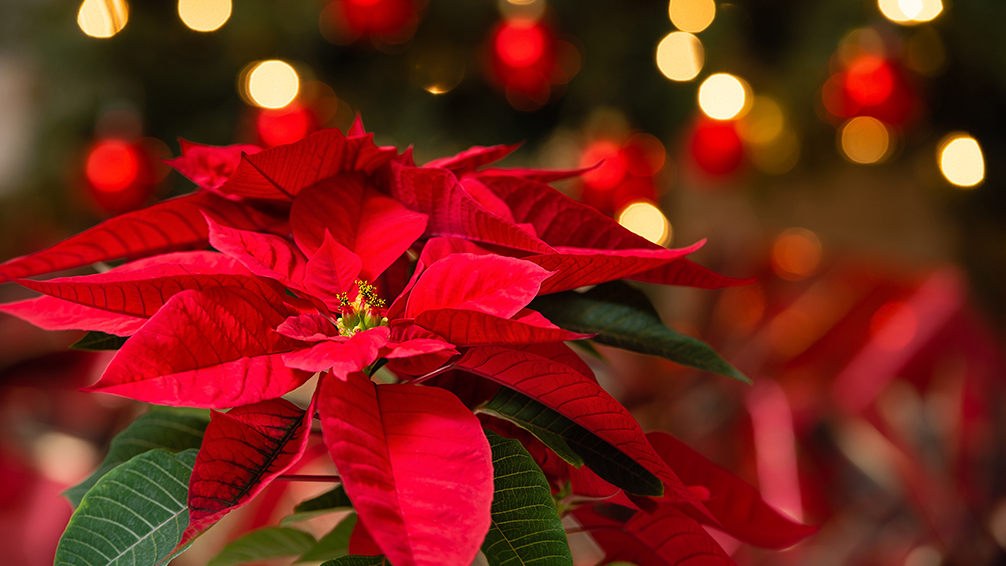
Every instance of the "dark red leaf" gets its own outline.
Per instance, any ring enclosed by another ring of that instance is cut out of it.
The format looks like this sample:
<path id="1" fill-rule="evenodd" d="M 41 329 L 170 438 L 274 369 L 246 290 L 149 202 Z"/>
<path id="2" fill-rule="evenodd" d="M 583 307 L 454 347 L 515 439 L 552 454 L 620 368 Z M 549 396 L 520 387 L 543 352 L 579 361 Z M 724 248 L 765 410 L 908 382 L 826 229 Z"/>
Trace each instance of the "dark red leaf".
<path id="1" fill-rule="evenodd" d="M 238 144 L 226 146 L 210 146 L 189 142 L 183 139 L 179 139 L 182 153 L 180 157 L 164 162 L 174 168 L 201 188 L 213 191 L 217 190 L 233 173 L 240 162 L 242 153 L 253 154 L 260 152 L 261 148 L 255 145 L 247 144 Z"/>
<path id="2" fill-rule="evenodd" d="M 557 248 L 558 253 L 529 256 L 522 258 L 555 273 L 543 282 L 540 294 L 552 293 L 634 276 L 639 273 L 651 271 L 681 258 L 701 248 L 705 241 L 703 240 L 691 246 L 679 249 L 643 249 L 605 250 L 574 248 Z"/>
<path id="3" fill-rule="evenodd" d="M 257 275 L 274 279 L 287 286 L 296 288 L 301 287 L 308 259 L 288 240 L 279 236 L 252 231 L 236 229 L 220 225 L 207 216 L 209 244 L 214 248 L 241 262 L 246 268 Z"/>
<path id="4" fill-rule="evenodd" d="M 630 279 L 645 282 L 686 286 L 707 289 L 717 289 L 725 287 L 737 286 L 751 284 L 757 280 L 753 278 L 734 278 L 725 276 L 697 264 L 686 258 L 682 258 L 662 266 L 630 276 Z"/>
<path id="5" fill-rule="evenodd" d="M 466 174 L 471 173 L 483 166 L 499 161 L 520 147 L 521 143 L 513 145 L 499 145 L 486 147 L 474 146 L 453 156 L 433 160 L 425 164 L 423 168 L 437 168 L 450 170 L 459 178 Z"/>
<path id="6" fill-rule="evenodd" d="M 383 554 L 364 525 L 362 520 L 358 519 L 353 528 L 348 545 L 348 550 L 351 555 L 366 556 L 378 556 Z"/>
<path id="7" fill-rule="evenodd" d="M 483 170 L 474 174 L 475 178 L 486 176 L 513 176 L 543 183 L 549 183 L 579 176 L 600 166 L 600 162 L 596 165 L 580 169 L 562 170 L 515 169 L 498 169 L 496 168 Z"/>

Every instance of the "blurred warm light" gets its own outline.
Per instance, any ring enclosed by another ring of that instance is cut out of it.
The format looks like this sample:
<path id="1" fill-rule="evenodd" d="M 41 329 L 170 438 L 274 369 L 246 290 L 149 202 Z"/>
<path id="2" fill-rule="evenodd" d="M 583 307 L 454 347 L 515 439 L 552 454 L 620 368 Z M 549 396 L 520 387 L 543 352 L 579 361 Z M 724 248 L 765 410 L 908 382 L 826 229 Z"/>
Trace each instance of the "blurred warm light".
<path id="1" fill-rule="evenodd" d="M 749 148 L 749 157 L 753 165 L 761 172 L 772 175 L 781 175 L 792 169 L 799 162 L 800 152 L 800 139 L 792 129 L 785 129 L 774 139 L 766 143 L 752 143 Z"/>
<path id="2" fill-rule="evenodd" d="M 889 65 L 880 57 L 865 55 L 854 60 L 848 69 L 845 80 L 846 90 L 853 101 L 863 105 L 877 105 L 885 101 L 892 93 L 894 89 L 894 75 Z"/>
<path id="3" fill-rule="evenodd" d="M 751 108 L 738 125 L 738 132 L 744 141 L 754 144 L 768 144 L 777 138 L 783 132 L 785 121 L 782 110 L 778 103 L 766 96 L 755 96 L 751 104 Z"/>
<path id="4" fill-rule="evenodd" d="M 544 14 L 547 6 L 545 0 L 498 0 L 498 8 L 502 16 L 507 20 L 520 19 L 536 21 L 540 19 Z"/>
<path id="5" fill-rule="evenodd" d="M 934 76 L 939 74 L 945 66 L 947 58 L 946 49 L 942 40 L 939 35 L 932 26 L 924 26 L 909 39 L 906 48 L 906 58 L 908 66 L 913 70 L 924 76 Z"/>
<path id="6" fill-rule="evenodd" d="M 696 165 L 703 171 L 709 174 L 718 176 L 732 174 L 742 165 L 744 154 L 744 146 L 737 130 L 736 122 L 730 121 L 720 121 L 704 118 L 697 124 L 689 144 L 690 153 Z"/>
<path id="7" fill-rule="evenodd" d="M 811 231 L 801 228 L 792 228 L 785 231 L 777 237 L 772 247 L 771 260 L 773 270 L 781 277 L 788 280 L 798 280 L 803 279 L 813 274 L 819 266 L 822 252 L 822 246 L 818 237 Z"/>
<path id="8" fill-rule="evenodd" d="M 670 0 L 668 9 L 671 22 L 681 31 L 693 33 L 701 32 L 711 24 L 715 17 L 716 8 L 714 0 Z"/>
<path id="9" fill-rule="evenodd" d="M 649 177 L 655 175 L 664 165 L 666 158 L 666 152 L 662 143 L 655 136 L 644 133 L 639 133 L 632 136 L 623 144 L 622 151 L 623 160 L 627 171 L 632 174 L 641 177 Z"/>
<path id="10" fill-rule="evenodd" d="M 931 546 L 924 545 L 915 548 L 907 554 L 904 562 L 904 566 L 940 566 L 943 562 L 943 557 L 939 551 Z"/>
<path id="11" fill-rule="evenodd" d="M 85 174 L 88 180 L 97 190 L 108 193 L 121 191 L 127 188 L 137 180 L 140 168 L 140 161 L 136 151 L 132 146 L 122 141 L 112 140 L 98 143 L 91 151 L 86 159 Z"/>
<path id="12" fill-rule="evenodd" d="M 187 27 L 196 31 L 205 32 L 210 32 L 220 28 L 230 17 L 232 10 L 232 0 L 178 0 L 178 7 L 179 17 Z"/>
<path id="13" fill-rule="evenodd" d="M 638 201 L 630 204 L 621 210 L 616 217 L 619 224 L 636 234 L 656 244 L 664 246 L 670 242 L 672 234 L 671 226 L 664 214 L 653 204 L 643 201 Z"/>
<path id="14" fill-rule="evenodd" d="M 518 68 L 531 66 L 541 58 L 544 52 L 546 38 L 543 30 L 540 26 L 528 21 L 512 21 L 504 25 L 497 34 L 495 41 L 495 49 L 501 61 L 508 66 Z"/>
<path id="15" fill-rule="evenodd" d="M 891 21 L 904 25 L 913 25 L 918 23 L 930 21 L 937 17 L 943 10 L 942 0 L 878 0 L 878 6 L 883 15 Z"/>
<path id="16" fill-rule="evenodd" d="M 871 318 L 870 327 L 870 334 L 874 343 L 881 349 L 891 351 L 900 350 L 909 344 L 915 336 L 918 325 L 918 318 L 910 305 L 901 301 L 890 301 L 879 308 Z"/>
<path id="17" fill-rule="evenodd" d="M 427 92 L 437 95 L 451 91 L 461 82 L 465 74 L 465 57 L 459 49 L 444 45 L 418 46 L 410 50 L 408 62 L 411 81 Z"/>
<path id="18" fill-rule="evenodd" d="M 971 136 L 956 134 L 950 136 L 940 145 L 939 156 L 939 166 L 942 173 L 949 182 L 960 187 L 973 187 L 984 181 L 985 169 L 982 151 L 977 141 Z"/>
<path id="19" fill-rule="evenodd" d="M 247 95 L 253 103 L 261 107 L 275 109 L 284 107 L 295 99 L 299 90 L 299 79 L 295 70 L 288 63 L 277 60 L 269 60 L 256 64 L 248 74 L 245 83 Z"/>
<path id="20" fill-rule="evenodd" d="M 743 81 L 732 75 L 724 73 L 718 73 L 707 78 L 699 88 L 698 99 L 700 108 L 709 117 L 718 120 L 730 120 L 738 117 L 745 111 L 750 99 L 747 88 Z"/>
<path id="21" fill-rule="evenodd" d="M 993 537 L 1002 548 L 1006 549 L 1006 498 L 997 504 L 990 516 L 989 521 L 989 529 Z"/>
<path id="22" fill-rule="evenodd" d="M 720 325 L 740 334 L 748 334 L 754 330 L 765 314 L 766 306 L 766 298 L 764 289 L 760 283 L 724 289 L 716 309 L 715 317 Z"/>
<path id="23" fill-rule="evenodd" d="M 48 479 L 57 483 L 69 486 L 81 481 L 88 476 L 92 469 L 98 462 L 99 454 L 95 447 L 88 441 L 59 432 L 47 432 L 38 437 L 33 446 L 35 460 L 39 470 Z"/>
<path id="24" fill-rule="evenodd" d="M 688 81 L 694 79 L 701 70 L 704 62 L 704 51 L 701 43 L 697 37 L 689 33 L 680 31 L 671 33 L 662 39 L 657 48 L 656 55 L 656 60 L 659 70 L 668 78 L 675 81 Z"/>
<path id="25" fill-rule="evenodd" d="M 128 21 L 128 5 L 125 0 L 84 0 L 78 12 L 77 23 L 81 30 L 89 36 L 99 38 L 109 38 L 121 31 Z"/>
<path id="26" fill-rule="evenodd" d="M 878 120 L 871 117 L 861 116 L 850 119 L 842 126 L 839 134 L 840 146 L 843 154 L 850 160 L 856 163 L 871 164 L 881 161 L 888 153 L 890 146 L 890 135 L 886 126 Z"/>
<path id="27" fill-rule="evenodd" d="M 883 58 L 887 55 L 887 50 L 883 39 L 878 31 L 868 27 L 853 30 L 844 36 L 840 43 L 837 53 L 839 61 L 843 67 L 849 67 L 860 57 L 865 55 Z"/>
<path id="28" fill-rule="evenodd" d="M 580 157 L 580 167 L 584 168 L 598 166 L 590 171 L 586 172 L 582 177 L 585 183 L 593 189 L 606 190 L 615 188 L 625 175 L 625 163 L 622 158 L 619 145 L 609 140 L 599 140 L 590 144 Z"/>
<path id="29" fill-rule="evenodd" d="M 265 146 L 270 147 L 277 145 L 292 143 L 301 139 L 311 132 L 314 126 L 314 119 L 309 110 L 296 103 L 293 103 L 281 109 L 264 109 L 260 112 L 256 122 L 256 127 L 260 138 Z"/>

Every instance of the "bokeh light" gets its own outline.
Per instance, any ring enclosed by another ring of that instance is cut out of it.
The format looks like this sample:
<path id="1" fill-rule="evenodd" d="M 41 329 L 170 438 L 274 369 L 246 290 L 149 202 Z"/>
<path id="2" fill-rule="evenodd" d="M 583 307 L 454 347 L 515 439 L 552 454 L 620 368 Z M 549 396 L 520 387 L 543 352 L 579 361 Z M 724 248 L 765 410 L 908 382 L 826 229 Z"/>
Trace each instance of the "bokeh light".
<path id="1" fill-rule="evenodd" d="M 580 167 L 586 168 L 601 164 L 584 174 L 582 178 L 591 189 L 604 190 L 613 189 L 625 177 L 626 169 L 621 153 L 619 145 L 610 140 L 599 140 L 590 144 L 580 157 Z"/>
<path id="2" fill-rule="evenodd" d="M 498 0 L 497 6 L 504 19 L 511 20 L 518 20 L 516 19 L 535 21 L 541 19 L 545 12 L 547 7 L 545 0 Z"/>
<path id="3" fill-rule="evenodd" d="M 203 32 L 210 32 L 218 29 L 226 23 L 232 12 L 232 0 L 178 0 L 178 14 L 183 23 L 192 30 Z"/>
<path id="4" fill-rule="evenodd" d="M 303 107 L 297 103 L 292 103 L 281 109 L 261 109 L 256 122 L 256 128 L 260 139 L 265 146 L 270 147 L 277 145 L 292 143 L 306 137 L 316 126 L 316 120 L 309 109 Z"/>
<path id="5" fill-rule="evenodd" d="M 845 78 L 846 89 L 851 99 L 860 105 L 878 105 L 885 101 L 892 93 L 894 89 L 894 76 L 890 67 L 882 58 L 870 55 L 865 55 L 854 60 L 848 69 Z"/>
<path id="6" fill-rule="evenodd" d="M 639 133 L 630 137 L 623 145 L 621 152 L 626 170 L 633 175 L 647 177 L 655 175 L 664 165 L 666 158 L 666 152 L 664 146 L 655 136 L 644 133 Z"/>
<path id="7" fill-rule="evenodd" d="M 709 117 L 718 120 L 729 120 L 739 117 L 746 109 L 749 104 L 748 88 L 741 80 L 732 75 L 724 73 L 718 73 L 707 78 L 699 88 L 698 100 L 701 110 Z"/>
<path id="8" fill-rule="evenodd" d="M 792 228 L 785 231 L 778 236 L 773 244 L 771 254 L 771 262 L 773 269 L 777 275 L 784 279 L 791 280 L 801 280 L 813 274 L 817 269 L 821 261 L 822 247 L 820 240 L 813 232 L 802 228 Z"/>
<path id="9" fill-rule="evenodd" d="M 128 5 L 125 0 L 84 0 L 78 12 L 77 23 L 81 30 L 89 36 L 99 38 L 109 38 L 121 31 L 128 21 Z"/>
<path id="10" fill-rule="evenodd" d="M 617 214 L 617 222 L 627 229 L 651 242 L 664 246 L 671 241 L 671 226 L 664 214 L 654 204 L 644 201 L 630 203 Z"/>
<path id="11" fill-rule="evenodd" d="M 781 175 L 791 170 L 799 160 L 801 147 L 798 135 L 792 129 L 784 129 L 778 136 L 766 143 L 750 143 L 748 154 L 751 163 L 761 172 L 772 175 Z"/>
<path id="12" fill-rule="evenodd" d="M 882 14 L 891 21 L 904 25 L 912 25 L 933 20 L 943 11 L 943 5 L 941 0 L 878 0 L 878 6 Z"/>
<path id="13" fill-rule="evenodd" d="M 891 145 L 891 136 L 886 126 L 880 121 L 874 118 L 865 116 L 860 116 L 848 120 L 841 128 L 839 132 L 839 146 L 844 156 L 855 163 L 866 164 L 871 164 L 880 162 L 887 156 Z"/>
<path id="14" fill-rule="evenodd" d="M 532 22 L 522 21 L 513 21 L 502 26 L 495 39 L 495 49 L 501 61 L 508 66 L 516 68 L 531 66 L 541 58 L 544 52 L 546 38 L 541 27 Z"/>
<path id="15" fill-rule="evenodd" d="M 125 142 L 116 140 L 101 141 L 91 150 L 87 158 L 85 168 L 85 175 L 93 187 L 99 191 L 109 193 L 121 191 L 127 188 L 137 180 L 140 170 L 140 159 L 135 149 Z"/>
<path id="16" fill-rule="evenodd" d="M 940 145 L 938 156 L 940 171 L 949 182 L 960 187 L 973 187 L 978 185 L 984 180 L 985 172 L 984 160 L 981 148 L 975 139 L 967 135 L 953 134 L 945 139 Z"/>
<path id="17" fill-rule="evenodd" d="M 776 101 L 766 96 L 756 96 L 753 100 L 749 111 L 738 125 L 738 131 L 744 141 L 754 144 L 766 144 L 770 143 L 782 134 L 785 124 L 785 119 L 782 109 Z"/>
<path id="18" fill-rule="evenodd" d="M 295 70 L 287 63 L 277 60 L 268 60 L 256 64 L 247 75 L 245 88 L 248 97 L 255 105 L 265 108 L 281 108 L 287 105 L 295 99 L 299 90 L 299 79 Z"/>
<path id="19" fill-rule="evenodd" d="M 701 70 L 704 62 L 704 51 L 701 43 L 697 37 L 689 33 L 680 31 L 671 33 L 664 37 L 658 45 L 656 52 L 656 60 L 658 68 L 667 78 L 676 81 L 689 81 L 695 78 Z"/>
<path id="20" fill-rule="evenodd" d="M 891 351 L 898 350 L 908 345 L 915 336 L 918 325 L 918 318 L 911 306 L 901 301 L 890 301 L 879 308 L 871 318 L 870 327 L 870 334 L 875 344 L 881 349 Z"/>
<path id="21" fill-rule="evenodd" d="M 461 82 L 465 74 L 465 58 L 460 49 L 445 45 L 430 45 L 428 46 L 418 46 L 410 50 L 408 57 L 409 72 L 411 81 L 424 90 L 432 94 L 443 94 L 452 90 Z"/>
<path id="22" fill-rule="evenodd" d="M 731 121 L 717 121 L 705 118 L 698 123 L 689 144 L 690 153 L 695 163 L 703 171 L 709 174 L 719 176 L 728 175 L 736 171 L 743 161 L 744 149 L 742 141 L 737 131 L 736 123 Z"/>
<path id="23" fill-rule="evenodd" d="M 716 7 L 714 0 L 670 0 L 668 8 L 670 20 L 678 29 L 685 32 L 696 33 L 703 31 L 712 23 L 715 17 Z"/>

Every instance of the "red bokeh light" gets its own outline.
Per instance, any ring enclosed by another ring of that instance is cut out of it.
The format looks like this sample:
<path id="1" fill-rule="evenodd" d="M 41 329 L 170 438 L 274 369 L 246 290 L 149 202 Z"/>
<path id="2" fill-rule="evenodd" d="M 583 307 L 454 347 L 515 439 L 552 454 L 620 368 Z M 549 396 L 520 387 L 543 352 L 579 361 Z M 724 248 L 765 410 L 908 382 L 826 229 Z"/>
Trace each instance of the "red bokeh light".
<path id="1" fill-rule="evenodd" d="M 324 11 L 322 16 L 336 20 L 329 23 L 343 32 L 339 35 L 347 35 L 344 39 L 347 43 L 362 36 L 374 34 L 394 43 L 400 43 L 411 37 L 418 22 L 418 15 L 414 0 L 337 0 L 332 3 L 333 9 Z"/>
<path id="2" fill-rule="evenodd" d="M 580 167 L 592 167 L 600 162 L 599 166 L 583 175 L 583 180 L 588 187 L 597 190 L 607 190 L 616 187 L 625 175 L 626 169 L 619 145 L 609 140 L 601 140 L 591 143 L 581 156 Z"/>
<path id="3" fill-rule="evenodd" d="M 634 175 L 644 177 L 655 175 L 663 166 L 666 158 L 666 154 L 663 144 L 654 136 L 644 133 L 640 133 L 632 136 L 623 144 L 622 153 L 627 171 Z"/>
<path id="4" fill-rule="evenodd" d="M 874 106 L 882 103 L 890 97 L 894 89 L 895 81 L 891 67 L 883 59 L 873 56 L 864 56 L 855 60 L 849 68 L 845 76 L 845 87 L 851 99 L 860 104 L 870 106 Z"/>
<path id="5" fill-rule="evenodd" d="M 499 29 L 494 42 L 497 54 L 501 61 L 508 66 L 516 68 L 526 67 L 534 64 L 541 59 L 545 49 L 546 39 L 543 29 L 537 24 L 521 22 L 508 22 Z"/>
<path id="6" fill-rule="evenodd" d="M 310 111 L 295 102 L 282 109 L 274 110 L 265 109 L 260 111 L 256 121 L 256 127 L 258 135 L 263 144 L 268 147 L 295 142 L 305 137 L 317 128 L 316 119 Z"/>
<path id="7" fill-rule="evenodd" d="M 111 193 L 122 191 L 137 181 L 140 170 L 140 157 L 136 149 L 125 142 L 113 140 L 99 142 L 88 154 L 85 170 L 86 176 L 93 187 L 99 191 Z"/>
<path id="8" fill-rule="evenodd" d="M 727 175 L 737 170 L 743 161 L 743 145 L 734 122 L 730 121 L 701 120 L 696 128 L 689 145 L 691 154 L 696 164 L 704 171 L 712 175 Z"/>

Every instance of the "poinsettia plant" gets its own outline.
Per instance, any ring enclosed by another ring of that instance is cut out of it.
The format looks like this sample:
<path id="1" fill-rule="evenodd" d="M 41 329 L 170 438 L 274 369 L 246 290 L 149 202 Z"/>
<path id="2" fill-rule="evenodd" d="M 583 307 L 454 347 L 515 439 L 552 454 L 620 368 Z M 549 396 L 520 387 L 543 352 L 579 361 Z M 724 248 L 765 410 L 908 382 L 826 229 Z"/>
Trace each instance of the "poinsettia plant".
<path id="1" fill-rule="evenodd" d="M 517 146 L 479 147 L 417 167 L 408 151 L 377 146 L 358 120 L 347 133 L 326 129 L 298 142 L 261 151 L 255 146 L 212 147 L 182 142 L 182 155 L 169 163 L 199 186 L 197 192 L 118 216 L 46 250 L 0 264 L 0 277 L 43 294 L 0 309 L 47 330 L 89 330 L 76 348 L 117 350 L 92 391 L 123 396 L 155 405 L 116 438 L 98 471 L 65 494 L 76 508 L 56 551 L 57 564 L 164 564 L 228 513 L 243 506 L 297 465 L 318 428 L 336 470 L 331 491 L 301 504 L 286 525 L 320 513 L 353 510 L 321 540 L 288 525 L 251 532 L 224 550 L 216 565 L 286 553 L 336 564 L 469 565 L 481 549 L 489 564 L 573 564 L 565 532 L 571 526 L 591 534 L 609 560 L 649 564 L 728 564 L 732 561 L 707 531 L 710 527 L 753 545 L 783 549 L 813 532 L 770 508 L 753 489 L 664 432 L 645 434 L 630 413 L 598 384 L 589 366 L 568 344 L 590 341 L 667 358 L 683 365 L 745 381 L 745 377 L 702 342 L 665 327 L 643 293 L 621 280 L 712 288 L 745 283 L 709 271 L 685 257 L 699 248 L 665 249 L 631 233 L 602 213 L 568 198 L 547 184 L 582 172 L 486 169 Z M 41 280 L 28 277 L 126 259 L 101 273 Z M 317 384 L 306 408 L 283 398 L 316 376 Z"/>

